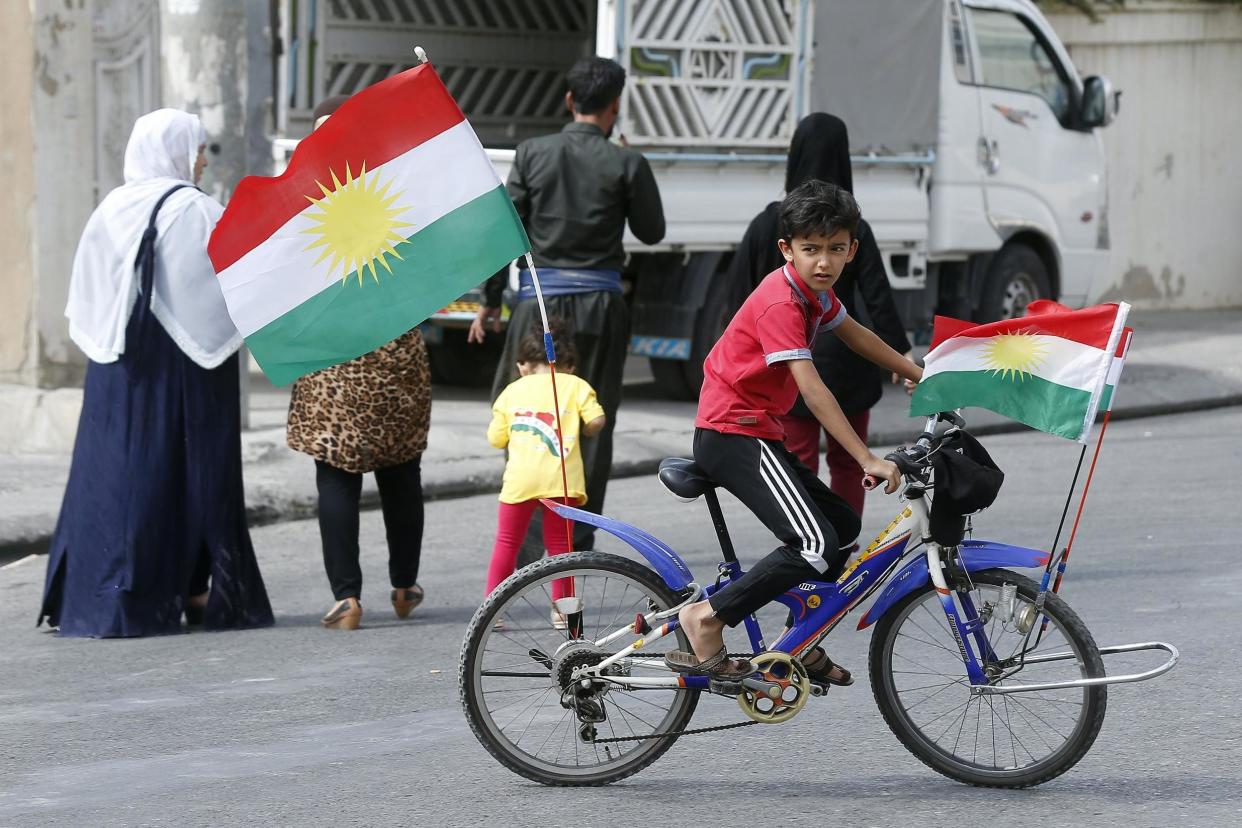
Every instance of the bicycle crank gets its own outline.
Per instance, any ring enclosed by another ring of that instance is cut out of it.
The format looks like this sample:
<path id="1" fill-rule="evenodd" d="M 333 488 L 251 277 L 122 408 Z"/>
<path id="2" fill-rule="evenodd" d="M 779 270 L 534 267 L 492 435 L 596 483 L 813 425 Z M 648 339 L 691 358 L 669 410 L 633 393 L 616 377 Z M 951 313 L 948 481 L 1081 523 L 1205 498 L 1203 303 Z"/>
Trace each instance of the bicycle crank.
<path id="1" fill-rule="evenodd" d="M 801 711 L 812 693 L 812 685 L 807 673 L 800 661 L 783 652 L 771 651 L 751 657 L 751 661 L 757 676 L 753 674 L 741 680 L 741 691 L 737 696 L 739 706 L 748 717 L 761 724 L 777 724 L 787 721 Z"/>

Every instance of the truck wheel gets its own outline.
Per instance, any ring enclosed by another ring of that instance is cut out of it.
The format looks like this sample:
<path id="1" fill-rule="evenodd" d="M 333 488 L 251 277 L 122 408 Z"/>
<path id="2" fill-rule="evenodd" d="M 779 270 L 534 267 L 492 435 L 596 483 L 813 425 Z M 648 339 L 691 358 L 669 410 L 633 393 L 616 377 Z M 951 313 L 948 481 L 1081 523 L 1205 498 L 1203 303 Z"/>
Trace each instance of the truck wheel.
<path id="1" fill-rule="evenodd" d="M 1028 303 L 1041 298 L 1052 298 L 1047 269 L 1042 259 L 1030 248 L 1022 244 L 1013 244 L 1005 247 L 997 254 L 990 265 L 977 315 L 977 321 L 988 322 L 1024 316 Z"/>
<path id="2" fill-rule="evenodd" d="M 686 362 L 679 360 L 649 358 L 649 363 L 655 384 L 661 397 L 674 400 L 685 401 L 696 399 L 698 394 L 698 386 L 691 388 L 687 382 L 685 369 Z"/>

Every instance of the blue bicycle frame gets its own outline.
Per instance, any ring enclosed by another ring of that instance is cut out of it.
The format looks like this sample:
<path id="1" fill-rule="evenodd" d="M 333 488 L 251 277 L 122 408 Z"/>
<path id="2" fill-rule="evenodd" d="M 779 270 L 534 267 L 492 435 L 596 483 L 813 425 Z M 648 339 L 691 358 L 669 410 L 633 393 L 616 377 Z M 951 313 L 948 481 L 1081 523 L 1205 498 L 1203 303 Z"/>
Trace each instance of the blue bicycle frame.
<path id="1" fill-rule="evenodd" d="M 951 591 L 944 580 L 942 548 L 927 537 L 928 505 L 921 489 L 907 487 L 908 503 L 835 582 L 806 581 L 775 599 L 789 609 L 794 623 L 769 648 L 797 657 L 814 647 L 853 609 L 884 585 L 884 589 L 856 627 L 861 630 L 876 622 L 905 596 L 930 584 L 935 585 L 972 685 L 988 684 L 982 664 L 996 658 L 983 631 L 983 624 L 968 595 Z M 704 494 L 725 558 L 719 566 L 719 579 L 701 589 L 683 559 L 666 544 L 638 527 L 548 500 L 543 503 L 564 518 L 590 524 L 625 541 L 652 566 L 674 592 L 693 591 L 695 600 L 707 598 L 744 574 L 735 555 L 715 492 L 710 490 Z M 969 540 L 957 547 L 956 564 L 967 573 L 996 567 L 1017 568 L 1046 567 L 1048 552 L 989 541 Z M 708 677 L 691 675 L 666 678 L 618 679 L 619 683 L 650 687 L 676 686 L 705 690 L 711 688 Z M 637 655 L 642 648 L 674 631 L 679 625 L 674 616 L 669 621 L 600 664 L 600 669 L 617 660 Z M 754 615 L 745 618 L 744 625 L 755 654 L 769 649 Z M 628 627 L 595 643 L 603 646 L 628 631 Z"/>

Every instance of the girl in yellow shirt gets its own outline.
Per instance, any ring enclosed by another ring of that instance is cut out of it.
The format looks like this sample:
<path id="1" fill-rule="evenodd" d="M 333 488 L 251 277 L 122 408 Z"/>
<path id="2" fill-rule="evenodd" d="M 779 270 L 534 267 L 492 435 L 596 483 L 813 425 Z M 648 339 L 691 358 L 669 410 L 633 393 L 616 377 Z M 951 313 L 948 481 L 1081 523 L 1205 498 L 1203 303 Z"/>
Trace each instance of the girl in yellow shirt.
<path id="1" fill-rule="evenodd" d="M 553 336 L 557 359 L 556 389 L 560 407 L 563 448 L 557 437 L 551 371 L 545 355 L 542 332 L 530 333 L 519 345 L 517 366 L 521 376 L 505 388 L 493 404 L 493 414 L 487 437 L 494 447 L 509 450 L 499 501 L 498 528 L 489 570 L 486 594 L 490 594 L 503 580 L 514 572 L 518 551 L 541 498 L 564 500 L 565 488 L 563 484 L 560 459 L 563 451 L 569 499 L 576 506 L 587 502 L 579 438 L 593 436 L 603 429 L 606 419 L 593 388 L 584 380 L 572 374 L 576 357 L 571 340 L 554 331 Z M 545 508 L 542 520 L 545 549 L 552 555 L 570 551 L 568 522 Z M 571 595 L 568 577 L 553 583 L 553 600 Z M 553 609 L 553 624 L 564 626 L 564 619 Z"/>

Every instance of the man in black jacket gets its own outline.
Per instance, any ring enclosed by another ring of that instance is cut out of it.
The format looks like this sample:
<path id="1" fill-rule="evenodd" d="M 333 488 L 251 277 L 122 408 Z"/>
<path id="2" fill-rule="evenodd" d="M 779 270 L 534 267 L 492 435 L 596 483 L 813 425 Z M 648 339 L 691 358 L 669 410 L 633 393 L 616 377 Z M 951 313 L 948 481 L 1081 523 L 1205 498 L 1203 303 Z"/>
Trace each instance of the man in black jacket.
<path id="1" fill-rule="evenodd" d="M 569 89 L 564 100 L 574 119 L 557 134 L 531 139 L 519 144 L 506 186 L 528 234 L 549 317 L 557 317 L 573 337 L 577 352 L 576 373 L 595 388 L 608 422 L 601 434 L 581 443 L 587 494 L 586 509 L 601 512 L 612 459 L 612 441 L 629 338 L 629 316 L 622 294 L 620 274 L 625 261 L 622 239 L 627 221 L 633 234 L 645 244 L 657 244 L 666 232 L 662 204 L 651 168 L 640 153 L 608 141 L 617 120 L 625 70 L 612 60 L 594 57 L 578 60 L 566 75 Z M 538 324 L 539 316 L 529 272 L 522 270 L 519 297 L 510 319 L 504 352 L 493 385 L 493 400 L 514 376 L 516 346 Z M 508 274 L 507 268 L 488 280 L 484 303 L 471 327 L 468 340 L 481 343 L 488 328 L 498 331 L 501 297 Z M 575 530 L 575 550 L 593 548 L 593 528 L 579 524 Z"/>

